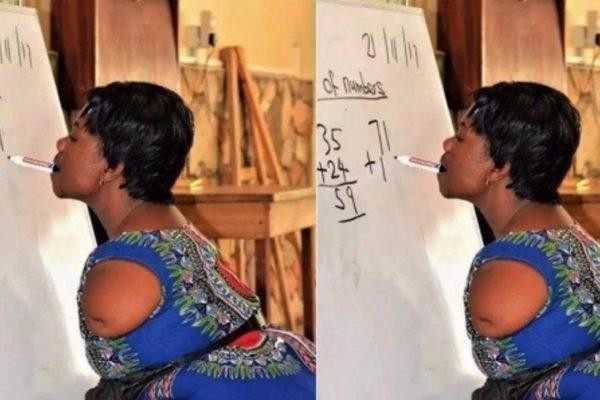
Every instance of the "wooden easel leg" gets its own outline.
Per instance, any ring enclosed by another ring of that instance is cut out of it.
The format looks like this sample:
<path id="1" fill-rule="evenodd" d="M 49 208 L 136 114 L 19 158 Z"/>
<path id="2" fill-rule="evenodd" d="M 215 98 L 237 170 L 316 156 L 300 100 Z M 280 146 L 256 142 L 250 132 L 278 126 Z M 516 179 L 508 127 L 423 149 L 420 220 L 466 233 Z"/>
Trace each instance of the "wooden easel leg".
<path id="1" fill-rule="evenodd" d="M 269 316 L 268 303 L 267 277 L 269 265 L 269 255 L 271 251 L 270 240 L 255 240 L 255 253 L 256 257 L 255 268 L 255 285 L 256 293 L 261 301 L 263 312 L 265 316 Z"/>
<path id="2" fill-rule="evenodd" d="M 292 330 L 295 330 L 295 322 L 292 317 L 291 309 L 289 301 L 289 296 L 290 292 L 287 283 L 283 258 L 283 251 L 280 239 L 280 237 L 271 238 L 274 259 L 274 263 L 279 292 L 281 296 L 281 300 L 283 307 L 284 314 L 287 326 Z"/>
<path id="3" fill-rule="evenodd" d="M 229 163 L 231 170 L 226 182 L 238 186 L 242 185 L 242 175 L 241 138 L 242 134 L 239 89 L 238 58 L 234 48 L 229 48 L 221 49 L 220 56 L 224 64 L 226 85 L 226 104 L 228 112 L 228 125 L 230 132 Z M 247 284 L 245 251 L 243 241 L 239 240 L 235 240 L 233 244 L 235 254 L 236 272 L 239 279 L 243 282 Z"/>
<path id="4" fill-rule="evenodd" d="M 255 118 L 249 109 L 249 106 L 247 106 L 248 112 L 250 119 L 250 125 L 249 123 L 252 138 L 254 146 L 254 156 L 255 156 L 258 181 L 260 185 L 264 185 L 268 184 L 268 178 L 265 160 L 264 159 L 264 152 Z"/>
<path id="5" fill-rule="evenodd" d="M 231 154 L 232 180 L 231 184 L 241 187 L 241 114 L 239 93 L 238 58 L 233 48 L 224 48 L 221 52 L 221 57 L 225 65 L 226 83 L 226 101 L 228 109 L 229 119 L 229 125 L 231 128 L 232 139 L 231 144 Z"/>
<path id="6" fill-rule="evenodd" d="M 311 340 L 315 341 L 315 310 L 315 298 L 314 294 L 316 285 L 315 274 L 315 228 L 306 228 L 301 230 L 302 242 L 302 284 L 304 316 L 305 323 L 304 330 L 305 336 Z"/>
<path id="7" fill-rule="evenodd" d="M 244 243 L 245 250 L 245 254 L 254 254 L 254 259 L 252 263 L 249 263 L 247 258 L 245 269 L 246 283 L 250 289 L 254 292 L 256 292 L 256 283 L 257 279 L 256 274 L 256 267 L 257 263 L 256 262 L 257 258 L 256 251 L 257 246 L 256 241 L 252 240 L 245 240 Z M 249 249 L 250 245 L 253 248 Z"/>
<path id="8" fill-rule="evenodd" d="M 238 277 L 244 284 L 248 285 L 248 281 L 246 271 L 246 259 L 244 245 L 244 241 L 240 239 L 241 240 L 235 240 L 235 260 L 237 268 L 236 272 Z"/>

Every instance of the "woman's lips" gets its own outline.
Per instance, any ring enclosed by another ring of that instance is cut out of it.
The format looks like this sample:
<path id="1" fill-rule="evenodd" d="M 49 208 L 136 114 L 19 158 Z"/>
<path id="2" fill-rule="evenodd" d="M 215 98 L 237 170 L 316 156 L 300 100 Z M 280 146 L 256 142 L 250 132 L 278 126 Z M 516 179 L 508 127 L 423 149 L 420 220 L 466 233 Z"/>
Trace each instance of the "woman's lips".
<path id="1" fill-rule="evenodd" d="M 440 164 L 439 172 L 442 173 L 447 171 L 447 169 L 444 163 L 443 157 L 439 162 Z"/>
<path id="2" fill-rule="evenodd" d="M 53 159 L 53 165 L 54 163 L 53 171 L 51 172 L 55 173 L 60 171 L 60 167 L 57 164 L 56 159 Z"/>

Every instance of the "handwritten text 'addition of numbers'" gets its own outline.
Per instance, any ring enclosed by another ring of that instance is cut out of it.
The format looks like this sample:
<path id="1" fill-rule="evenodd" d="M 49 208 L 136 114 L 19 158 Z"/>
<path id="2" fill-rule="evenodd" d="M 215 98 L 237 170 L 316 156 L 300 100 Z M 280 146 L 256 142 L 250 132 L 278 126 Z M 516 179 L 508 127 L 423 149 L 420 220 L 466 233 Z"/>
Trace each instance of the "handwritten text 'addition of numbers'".
<path id="1" fill-rule="evenodd" d="M 358 210 L 352 186 L 359 182 L 356 180 L 349 180 L 348 175 L 350 171 L 339 156 L 335 157 L 342 148 L 340 137 L 342 133 L 342 129 L 338 128 L 328 128 L 324 125 L 319 123 L 317 125 L 317 136 L 322 139 L 325 144 L 325 157 L 331 157 L 326 160 L 318 162 L 317 170 L 320 180 L 319 187 L 325 187 L 333 189 L 334 199 L 334 207 L 343 212 L 344 217 L 337 222 L 341 223 L 345 223 L 353 221 L 366 215 Z"/>

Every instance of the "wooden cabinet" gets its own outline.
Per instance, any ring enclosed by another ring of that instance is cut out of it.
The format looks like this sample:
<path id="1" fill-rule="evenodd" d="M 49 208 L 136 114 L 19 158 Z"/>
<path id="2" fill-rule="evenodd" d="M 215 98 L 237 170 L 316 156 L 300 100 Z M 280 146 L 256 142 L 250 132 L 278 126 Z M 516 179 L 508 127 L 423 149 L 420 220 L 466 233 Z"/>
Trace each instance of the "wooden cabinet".
<path id="1" fill-rule="evenodd" d="M 596 188 L 584 193 L 578 193 L 572 189 L 561 189 L 561 196 L 563 205 L 575 220 L 596 239 L 600 241 L 600 188 Z"/>
<path id="2" fill-rule="evenodd" d="M 177 8 L 176 1 L 162 0 L 147 0 L 143 1 L 127 0 L 54 0 L 52 4 L 51 45 L 58 53 L 59 92 L 63 108 L 69 110 L 79 108 L 85 104 L 85 93 L 95 86 L 106 84 L 116 80 L 141 80 L 154 82 L 178 91 L 179 87 L 179 73 L 176 48 L 176 20 Z"/>
<path id="3" fill-rule="evenodd" d="M 439 7 L 438 48 L 446 53 L 444 83 L 450 108 L 454 110 L 464 110 L 470 105 L 472 92 L 478 88 L 501 81 L 522 80 L 533 80 L 566 91 L 566 76 L 563 56 L 562 35 L 564 0 L 537 0 L 533 1 L 513 0 L 440 0 Z"/>

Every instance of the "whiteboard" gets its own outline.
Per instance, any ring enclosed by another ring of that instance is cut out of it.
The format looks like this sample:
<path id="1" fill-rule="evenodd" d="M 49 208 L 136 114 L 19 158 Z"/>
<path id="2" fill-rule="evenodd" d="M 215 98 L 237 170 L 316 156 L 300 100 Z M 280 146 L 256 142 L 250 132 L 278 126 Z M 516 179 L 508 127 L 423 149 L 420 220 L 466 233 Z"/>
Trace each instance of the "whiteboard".
<path id="1" fill-rule="evenodd" d="M 86 389 L 95 384 L 97 378 L 88 366 L 79 332 L 77 317 L 76 292 L 79 278 L 86 256 L 96 246 L 87 210 L 83 204 L 72 201 L 58 200 L 52 192 L 49 174 L 17 166 L 7 160 L 7 155 L 27 155 L 50 161 L 56 152 L 55 141 L 67 133 L 41 32 L 35 10 L 0 4 L 0 206 L 1 212 L 0 233 L 0 351 L 3 360 L 0 364 L 0 399 L 81 399 Z"/>
<path id="2" fill-rule="evenodd" d="M 420 9 L 392 6 L 374 6 L 320 0 L 317 4 L 317 73 L 316 77 L 318 240 L 317 297 L 318 399 L 466 399 L 484 380 L 472 360 L 464 321 L 462 296 L 471 259 L 482 244 L 473 208 L 465 202 L 443 199 L 439 193 L 435 174 L 403 166 L 393 159 L 393 155 L 412 155 L 438 161 L 442 153 L 442 140 L 454 133 L 424 19 Z"/>

